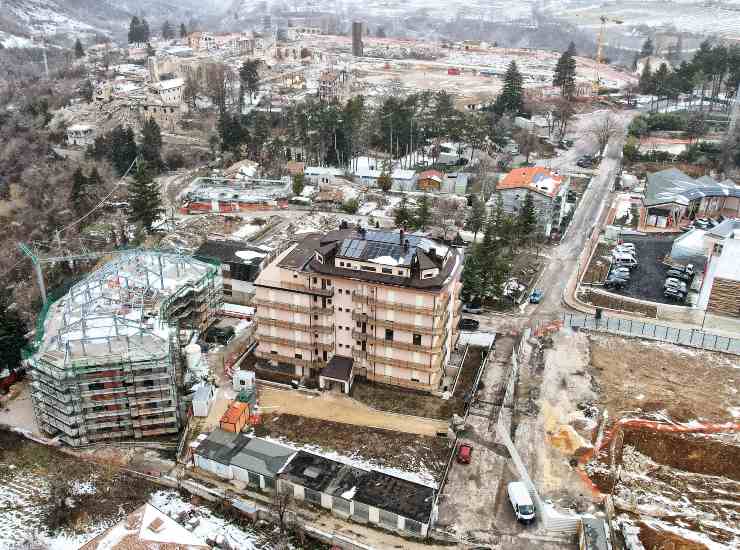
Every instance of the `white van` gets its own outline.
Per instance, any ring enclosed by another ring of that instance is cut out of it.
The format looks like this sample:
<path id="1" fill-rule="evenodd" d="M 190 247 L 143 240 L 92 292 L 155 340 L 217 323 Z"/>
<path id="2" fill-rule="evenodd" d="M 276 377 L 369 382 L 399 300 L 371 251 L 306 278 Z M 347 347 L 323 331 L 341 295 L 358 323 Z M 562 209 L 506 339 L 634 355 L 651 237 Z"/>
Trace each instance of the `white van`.
<path id="1" fill-rule="evenodd" d="M 635 268 L 639 265 L 637 260 L 634 256 L 630 254 L 620 253 L 612 253 L 612 263 L 616 266 L 623 267 L 627 267 L 631 269 Z"/>
<path id="2" fill-rule="evenodd" d="M 520 481 L 515 482 L 510 482 L 507 487 L 508 496 L 518 521 L 525 523 L 533 522 L 535 518 L 535 508 L 533 502 L 525 484 Z"/>

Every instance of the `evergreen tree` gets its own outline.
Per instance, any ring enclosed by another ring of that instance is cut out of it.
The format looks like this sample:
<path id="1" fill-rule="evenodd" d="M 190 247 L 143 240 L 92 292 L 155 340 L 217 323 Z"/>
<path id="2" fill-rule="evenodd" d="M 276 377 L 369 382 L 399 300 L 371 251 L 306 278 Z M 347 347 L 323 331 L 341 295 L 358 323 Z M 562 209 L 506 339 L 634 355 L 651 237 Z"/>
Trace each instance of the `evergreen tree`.
<path id="1" fill-rule="evenodd" d="M 425 230 L 431 218 L 431 210 L 429 202 L 427 195 L 423 195 L 420 200 L 417 208 L 414 214 L 413 220 L 414 226 L 419 228 Z"/>
<path id="2" fill-rule="evenodd" d="M 129 221 L 142 227 L 147 233 L 151 232 L 153 224 L 164 211 L 158 186 L 154 181 L 149 168 L 145 162 L 139 161 L 133 182 L 129 186 Z"/>
<path id="3" fill-rule="evenodd" d="M 486 206 L 475 194 L 472 198 L 471 210 L 467 222 L 467 229 L 474 232 L 474 242 L 478 233 L 484 226 L 486 219 Z"/>
<path id="4" fill-rule="evenodd" d="M 292 186 L 292 190 L 293 194 L 297 196 L 301 195 L 302 191 L 304 190 L 305 184 L 305 178 L 303 173 L 299 173 L 293 176 Z"/>
<path id="5" fill-rule="evenodd" d="M 250 97 L 250 104 L 254 96 L 259 89 L 259 71 L 260 61 L 255 59 L 247 59 L 242 65 L 239 72 L 240 79 L 243 89 L 249 93 Z"/>
<path id="6" fill-rule="evenodd" d="M 404 194 L 399 205 L 395 210 L 394 217 L 395 225 L 400 228 L 407 228 L 411 226 L 413 217 L 409 209 L 408 204 L 408 197 Z"/>
<path id="7" fill-rule="evenodd" d="M 532 235 L 536 228 L 537 220 L 533 197 L 531 192 L 527 192 L 522 208 L 520 210 L 517 221 L 518 230 L 521 238 L 526 238 Z"/>
<path id="8" fill-rule="evenodd" d="M 567 50 L 562 54 L 557 63 L 553 78 L 553 85 L 560 88 L 562 96 L 569 98 L 573 96 L 575 92 L 575 87 L 576 65 L 575 56 L 576 52 L 574 43 L 572 41 Z"/>
<path id="9" fill-rule="evenodd" d="M 666 63 L 662 63 L 652 77 L 652 85 L 653 93 L 659 96 L 667 96 L 671 95 L 671 90 L 669 84 L 669 71 Z"/>
<path id="10" fill-rule="evenodd" d="M 220 116 L 218 125 L 222 151 L 230 151 L 236 154 L 240 151 L 242 144 L 248 140 L 248 136 L 246 130 L 242 125 L 240 116 L 236 114 L 232 114 L 225 112 Z"/>
<path id="11" fill-rule="evenodd" d="M 114 167 L 119 176 L 123 176 L 132 164 L 137 155 L 137 147 L 133 130 L 129 127 L 125 128 L 118 126 L 113 130 L 111 134 L 107 156 Z"/>
<path id="12" fill-rule="evenodd" d="M 5 295 L 0 298 L 0 372 L 7 368 L 11 371 L 15 370 L 20 366 L 22 357 L 22 350 L 27 344 L 26 336 L 27 328 L 24 322 L 19 315 L 15 307 L 8 304 L 8 299 Z"/>
<path id="13" fill-rule="evenodd" d="M 85 54 L 84 49 L 81 42 L 79 38 L 77 38 L 75 44 L 75 57 L 78 59 L 83 58 Z"/>
<path id="14" fill-rule="evenodd" d="M 654 83 L 650 61 L 646 60 L 641 74 L 639 80 L 638 87 L 639 91 L 643 94 L 650 94 L 654 93 Z"/>
<path id="15" fill-rule="evenodd" d="M 133 16 L 130 23 L 128 34 L 128 42 L 133 43 L 140 42 L 140 30 L 141 22 L 137 16 Z"/>
<path id="16" fill-rule="evenodd" d="M 149 26 L 146 19 L 142 19 L 141 22 L 140 35 L 141 39 L 140 42 L 148 43 L 150 39 L 150 31 Z"/>
<path id="17" fill-rule="evenodd" d="M 502 91 L 495 101 L 494 107 L 494 111 L 499 114 L 509 113 L 514 114 L 521 112 L 523 105 L 523 80 L 515 61 L 511 61 L 504 76 L 504 85 Z"/>
<path id="18" fill-rule="evenodd" d="M 385 193 L 389 192 L 392 187 L 392 180 L 390 175 L 385 169 L 378 178 L 377 183 L 379 189 Z"/>
<path id="19" fill-rule="evenodd" d="M 81 215 L 86 211 L 88 202 L 86 199 L 86 193 L 88 184 L 88 180 L 85 176 L 81 167 L 78 167 L 73 174 L 72 186 L 70 196 L 70 201 L 73 208 L 77 215 Z"/>
<path id="20" fill-rule="evenodd" d="M 80 89 L 80 93 L 83 98 L 89 103 L 93 100 L 94 94 L 94 88 L 92 82 L 87 78 L 81 85 Z"/>
<path id="21" fill-rule="evenodd" d="M 162 161 L 161 154 L 162 140 L 160 128 L 154 118 L 150 117 L 144 124 L 142 130 L 142 141 L 140 149 L 141 156 L 148 165 L 150 169 L 157 173 L 162 169 Z"/>
<path id="22" fill-rule="evenodd" d="M 651 56 L 654 54 L 654 46 L 651 38 L 647 38 L 643 44 L 641 51 L 641 57 L 643 58 Z"/>
<path id="23" fill-rule="evenodd" d="M 165 20 L 162 26 L 161 34 L 163 39 L 168 40 L 172 38 L 174 38 L 174 31 L 171 25 L 168 20 Z"/>
<path id="24" fill-rule="evenodd" d="M 185 38 L 188 34 L 188 32 L 185 24 L 183 23 L 181 23 L 180 28 L 180 38 Z"/>
<path id="25" fill-rule="evenodd" d="M 470 253 L 466 253 L 465 257 L 461 279 L 462 283 L 462 293 L 466 295 L 467 299 L 471 300 L 482 297 L 484 293 L 484 283 L 483 268 L 484 252 L 482 244 L 478 243 L 474 243 L 471 247 Z"/>

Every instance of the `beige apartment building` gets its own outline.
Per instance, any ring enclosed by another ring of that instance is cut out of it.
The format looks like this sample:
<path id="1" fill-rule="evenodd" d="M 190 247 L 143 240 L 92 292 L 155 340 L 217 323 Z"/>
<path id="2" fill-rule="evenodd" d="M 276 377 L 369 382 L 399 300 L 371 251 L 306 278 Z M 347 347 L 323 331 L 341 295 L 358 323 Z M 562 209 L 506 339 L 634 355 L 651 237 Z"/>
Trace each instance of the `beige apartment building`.
<path id="1" fill-rule="evenodd" d="M 320 235 L 312 235 L 278 253 L 256 280 L 257 334 L 257 358 L 265 367 L 290 375 L 317 378 L 321 388 L 337 387 L 348 393 L 354 376 L 364 376 L 369 380 L 427 391 L 438 391 L 445 365 L 456 342 L 460 305 L 462 253 L 432 239 L 399 231 L 346 228 Z"/>

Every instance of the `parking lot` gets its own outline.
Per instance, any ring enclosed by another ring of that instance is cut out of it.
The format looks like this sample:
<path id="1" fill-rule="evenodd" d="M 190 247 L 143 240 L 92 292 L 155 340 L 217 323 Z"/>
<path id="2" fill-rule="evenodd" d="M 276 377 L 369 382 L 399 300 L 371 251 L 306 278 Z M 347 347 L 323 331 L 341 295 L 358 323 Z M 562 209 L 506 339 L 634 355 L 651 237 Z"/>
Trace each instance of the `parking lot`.
<path id="1" fill-rule="evenodd" d="M 631 279 L 624 288 L 609 290 L 613 293 L 634 298 L 661 303 L 683 305 L 663 296 L 663 290 L 665 279 L 666 267 L 661 260 L 669 253 L 675 236 L 631 236 L 623 240 L 634 243 L 636 249 L 639 266 L 631 272 Z"/>

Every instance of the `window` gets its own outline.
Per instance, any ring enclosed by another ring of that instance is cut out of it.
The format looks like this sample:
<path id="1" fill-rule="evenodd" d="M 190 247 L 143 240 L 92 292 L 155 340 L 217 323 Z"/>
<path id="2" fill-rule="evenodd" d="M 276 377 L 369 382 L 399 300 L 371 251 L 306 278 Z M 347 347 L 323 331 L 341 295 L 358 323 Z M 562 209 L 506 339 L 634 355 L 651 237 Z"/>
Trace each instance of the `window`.
<path id="1" fill-rule="evenodd" d="M 377 271 L 375 267 L 367 266 L 362 264 L 361 269 L 367 271 L 375 272 Z"/>
<path id="2" fill-rule="evenodd" d="M 274 355 L 278 355 L 278 352 L 273 350 L 274 351 L 269 352 Z"/>
<path id="3" fill-rule="evenodd" d="M 345 327 L 345 330 L 348 331 L 350 330 L 350 327 L 346 326 L 348 327 Z"/>
<path id="4" fill-rule="evenodd" d="M 361 328 L 361 322 L 359 321 L 356 322 L 356 327 L 359 328 Z"/>
<path id="5" fill-rule="evenodd" d="M 293 278 L 296 279 L 298 278 L 298 275 L 297 274 L 293 274 Z"/>
<path id="6" fill-rule="evenodd" d="M 341 312 L 343 311 L 343 308 L 342 307 L 338 307 L 338 311 Z"/>
<path id="7" fill-rule="evenodd" d="M 317 280 L 318 281 L 316 277 L 313 278 L 313 283 L 316 284 L 317 284 Z"/>
<path id="8" fill-rule="evenodd" d="M 313 296 L 313 301 L 316 302 L 318 301 L 318 297 L 317 296 Z"/>
<path id="9" fill-rule="evenodd" d="M 393 341 L 394 333 L 392 329 L 386 329 L 385 332 L 385 340 L 388 341 Z"/>
<path id="10" fill-rule="evenodd" d="M 402 276 L 404 275 L 404 271 L 402 270 L 398 270 L 398 275 Z"/>
<path id="11" fill-rule="evenodd" d="M 419 334 L 413 334 L 413 344 L 419 346 L 421 345 L 421 335 Z"/>
<path id="12" fill-rule="evenodd" d="M 296 353 L 295 356 L 296 359 L 302 359 L 302 354 L 298 353 Z"/>
<path id="13" fill-rule="evenodd" d="M 341 262 L 340 260 L 339 265 L 340 267 L 344 267 L 344 262 Z"/>
<path id="14" fill-rule="evenodd" d="M 341 296 L 342 292 L 342 289 L 338 289 L 338 292 Z"/>
<path id="15" fill-rule="evenodd" d="M 382 268 L 382 273 L 387 274 L 392 274 L 393 272 L 391 268 Z"/>
<path id="16" fill-rule="evenodd" d="M 319 316 L 318 315 L 314 315 L 313 318 L 314 320 L 318 320 Z"/>

